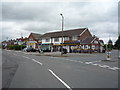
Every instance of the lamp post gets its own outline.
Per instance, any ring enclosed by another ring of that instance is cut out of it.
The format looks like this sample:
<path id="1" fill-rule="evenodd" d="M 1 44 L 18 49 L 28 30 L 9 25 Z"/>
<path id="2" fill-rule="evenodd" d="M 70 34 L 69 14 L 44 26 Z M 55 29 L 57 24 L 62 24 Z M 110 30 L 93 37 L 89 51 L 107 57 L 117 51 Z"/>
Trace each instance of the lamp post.
<path id="1" fill-rule="evenodd" d="M 22 42 L 23 38 L 22 37 L 22 32 L 21 35 L 21 51 L 22 49 Z"/>
<path id="2" fill-rule="evenodd" d="M 64 21 L 64 17 L 62 13 L 60 14 L 62 18 L 62 42 L 61 47 L 62 45 L 61 50 L 61 57 L 63 53 L 63 33 Z"/>
<path id="3" fill-rule="evenodd" d="M 8 48 L 8 44 L 9 46 L 8 42 L 9 44 L 8 37 L 6 37 L 7 43 L 7 50 Z"/>

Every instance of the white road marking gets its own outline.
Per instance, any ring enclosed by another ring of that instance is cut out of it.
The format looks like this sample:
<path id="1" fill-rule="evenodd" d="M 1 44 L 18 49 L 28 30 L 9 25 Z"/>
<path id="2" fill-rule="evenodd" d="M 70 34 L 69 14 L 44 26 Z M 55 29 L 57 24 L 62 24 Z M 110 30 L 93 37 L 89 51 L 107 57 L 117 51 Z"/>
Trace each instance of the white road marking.
<path id="1" fill-rule="evenodd" d="M 120 69 L 120 68 L 116 67 L 113 68 L 118 69 Z"/>
<path id="2" fill-rule="evenodd" d="M 102 68 L 110 69 L 113 70 L 117 70 L 118 69 L 119 71 L 120 68 L 116 67 L 111 67 L 107 65 L 103 65 L 95 63 L 97 62 L 101 62 L 101 60 L 97 61 L 88 62 L 84 62 L 75 60 L 67 59 L 64 58 L 64 60 L 75 62 L 83 63 L 92 65 L 101 67 Z M 57 58 L 55 57 L 50 57 L 53 58 Z"/>
<path id="3" fill-rule="evenodd" d="M 32 59 L 33 61 L 41 65 L 42 65 L 42 63 L 34 59 Z"/>
<path id="4" fill-rule="evenodd" d="M 29 59 L 31 58 L 24 56 L 23 56 L 22 57 Z"/>
<path id="5" fill-rule="evenodd" d="M 98 65 L 101 67 L 105 68 L 109 68 L 111 66 L 105 65 Z"/>
<path id="6" fill-rule="evenodd" d="M 85 62 L 85 64 L 92 64 L 92 62 Z"/>
<path id="7" fill-rule="evenodd" d="M 104 68 L 106 68 L 106 65 L 100 65 L 100 64 L 97 66 Z"/>
<path id="8" fill-rule="evenodd" d="M 116 68 L 115 68 L 110 67 L 107 69 L 116 70 Z"/>
<path id="9" fill-rule="evenodd" d="M 95 66 L 100 65 L 98 64 L 91 64 Z"/>
<path id="10" fill-rule="evenodd" d="M 72 90 L 71 87 L 66 84 L 65 81 L 64 81 L 57 76 L 52 70 L 48 69 L 48 71 L 56 77 L 62 84 L 70 90 Z"/>
<path id="11" fill-rule="evenodd" d="M 111 67 L 107 65 L 95 64 L 91 64 L 97 66 L 104 68 L 107 68 L 113 70 L 115 70 L 120 69 L 120 68 L 116 67 Z"/>

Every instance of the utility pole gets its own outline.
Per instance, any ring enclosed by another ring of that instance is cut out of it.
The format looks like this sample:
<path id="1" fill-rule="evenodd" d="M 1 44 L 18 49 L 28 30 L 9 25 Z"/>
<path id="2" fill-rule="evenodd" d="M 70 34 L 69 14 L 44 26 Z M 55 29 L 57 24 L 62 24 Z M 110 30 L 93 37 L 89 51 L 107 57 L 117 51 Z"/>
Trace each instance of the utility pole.
<path id="1" fill-rule="evenodd" d="M 62 18 L 62 38 L 61 51 L 61 57 L 63 54 L 63 32 L 64 22 L 64 18 L 62 13 L 60 14 Z"/>
<path id="2" fill-rule="evenodd" d="M 22 49 L 22 32 L 21 34 L 21 51 Z"/>
<path id="3" fill-rule="evenodd" d="M 8 37 L 6 37 L 7 43 L 7 50 L 8 48 Z"/>

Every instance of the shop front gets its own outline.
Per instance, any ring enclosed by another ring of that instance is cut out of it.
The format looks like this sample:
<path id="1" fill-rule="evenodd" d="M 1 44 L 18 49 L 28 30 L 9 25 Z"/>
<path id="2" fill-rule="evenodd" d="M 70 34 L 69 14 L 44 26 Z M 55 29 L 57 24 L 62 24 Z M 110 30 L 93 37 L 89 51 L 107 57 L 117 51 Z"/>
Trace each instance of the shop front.
<path id="1" fill-rule="evenodd" d="M 27 43 L 27 47 L 37 48 L 37 41 L 28 41 Z"/>

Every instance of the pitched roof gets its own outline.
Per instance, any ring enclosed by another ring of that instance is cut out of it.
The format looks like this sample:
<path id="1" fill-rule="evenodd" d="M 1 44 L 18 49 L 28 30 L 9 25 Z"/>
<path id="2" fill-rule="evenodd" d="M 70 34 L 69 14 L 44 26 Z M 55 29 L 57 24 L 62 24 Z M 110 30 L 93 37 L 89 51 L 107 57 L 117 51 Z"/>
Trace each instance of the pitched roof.
<path id="1" fill-rule="evenodd" d="M 6 39 L 5 41 L 2 41 L 2 43 L 7 43 Z"/>
<path id="2" fill-rule="evenodd" d="M 104 44 L 104 41 L 103 40 L 99 40 L 100 42 Z"/>
<path id="3" fill-rule="evenodd" d="M 36 39 L 40 39 L 42 35 L 40 34 L 35 33 L 31 33 L 32 36 Z"/>
<path id="4" fill-rule="evenodd" d="M 63 36 L 70 36 L 68 37 L 76 35 L 79 36 L 83 31 L 87 29 L 88 28 L 79 28 L 81 29 L 77 29 L 67 30 L 63 31 Z M 61 37 L 62 35 L 62 31 L 57 31 L 59 32 L 53 32 L 47 33 L 41 36 L 41 38 L 50 37 Z"/>
<path id="5" fill-rule="evenodd" d="M 81 40 L 81 44 L 85 44 L 90 43 L 96 38 L 94 37 L 86 37 L 82 42 Z"/>

